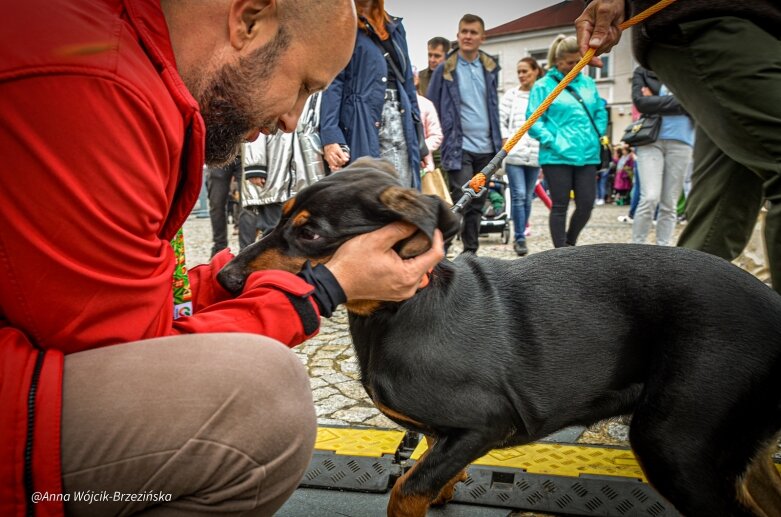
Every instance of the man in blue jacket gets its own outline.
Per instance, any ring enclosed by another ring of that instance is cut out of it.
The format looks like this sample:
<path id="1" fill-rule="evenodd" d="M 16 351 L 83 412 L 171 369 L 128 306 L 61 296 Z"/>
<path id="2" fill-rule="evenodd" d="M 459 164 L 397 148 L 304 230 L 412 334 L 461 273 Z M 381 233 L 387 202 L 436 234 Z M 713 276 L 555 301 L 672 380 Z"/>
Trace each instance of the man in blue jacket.
<path id="1" fill-rule="evenodd" d="M 443 168 L 448 172 L 450 190 L 454 201 L 462 197 L 461 186 L 485 167 L 501 147 L 497 86 L 499 66 L 495 59 L 479 50 L 485 38 L 485 28 L 483 20 L 476 15 L 466 14 L 460 19 L 457 37 L 458 46 L 434 72 L 429 85 L 427 96 L 434 104 L 439 115 L 444 137 L 441 150 Z M 465 252 L 477 252 L 479 245 L 479 230 L 483 201 L 482 197 L 471 202 L 464 210 L 461 238 Z"/>

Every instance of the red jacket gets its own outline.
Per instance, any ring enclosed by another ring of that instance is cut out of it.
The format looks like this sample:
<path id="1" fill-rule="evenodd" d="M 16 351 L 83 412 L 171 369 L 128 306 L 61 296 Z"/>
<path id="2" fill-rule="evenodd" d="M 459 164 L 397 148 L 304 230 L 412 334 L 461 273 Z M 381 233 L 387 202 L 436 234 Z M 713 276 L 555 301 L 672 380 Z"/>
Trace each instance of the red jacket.
<path id="1" fill-rule="evenodd" d="M 320 317 L 310 295 L 313 288 L 296 276 L 278 271 L 253 273 L 243 294 L 234 300 L 215 282 L 214 274 L 230 256 L 223 252 L 211 264 L 191 270 L 195 313 L 173 322 L 172 278 L 175 262 L 169 241 L 184 222 L 197 199 L 202 181 L 204 126 L 196 104 L 177 73 L 165 20 L 157 0 L 29 0 L 9 3 L 0 32 L 0 153 L 4 178 L 0 190 L 0 486 L 0 516 L 24 515 L 32 491 L 61 494 L 60 433 L 63 354 L 132 341 L 184 333 L 243 331 L 264 334 L 294 347 L 315 332 Z M 34 504 L 37 515 L 61 515 L 62 503 Z M 305 299 L 300 317 L 289 297 Z"/>

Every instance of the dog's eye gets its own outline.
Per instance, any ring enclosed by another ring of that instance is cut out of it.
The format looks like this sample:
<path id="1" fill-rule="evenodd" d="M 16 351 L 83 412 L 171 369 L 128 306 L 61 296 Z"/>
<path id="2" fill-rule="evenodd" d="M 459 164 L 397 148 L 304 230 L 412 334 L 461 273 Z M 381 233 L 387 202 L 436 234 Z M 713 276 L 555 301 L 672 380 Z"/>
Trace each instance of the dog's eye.
<path id="1" fill-rule="evenodd" d="M 316 240 L 320 239 L 320 235 L 317 234 L 310 229 L 308 228 L 301 228 L 300 231 L 300 237 L 305 240 Z"/>

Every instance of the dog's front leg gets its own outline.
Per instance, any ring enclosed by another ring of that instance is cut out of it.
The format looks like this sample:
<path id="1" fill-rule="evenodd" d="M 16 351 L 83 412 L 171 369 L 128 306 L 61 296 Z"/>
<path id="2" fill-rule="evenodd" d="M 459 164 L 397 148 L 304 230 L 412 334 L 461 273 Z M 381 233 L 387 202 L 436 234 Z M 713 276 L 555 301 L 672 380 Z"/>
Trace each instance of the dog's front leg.
<path id="1" fill-rule="evenodd" d="M 432 502 L 443 503 L 451 498 L 455 483 L 460 480 L 466 466 L 472 461 L 491 449 L 492 441 L 479 431 L 462 431 L 454 434 L 440 436 L 432 446 L 431 441 L 427 439 L 430 447 L 416 464 L 396 482 L 391 493 L 388 508 L 388 517 L 424 517 L 429 506 Z"/>
<path id="2" fill-rule="evenodd" d="M 449 502 L 454 497 L 455 487 L 456 483 L 466 481 L 467 477 L 466 469 L 464 468 L 450 480 L 440 492 L 438 496 L 432 501 L 431 505 L 436 506 L 443 505 Z M 425 436 L 428 448 L 429 449 L 433 448 L 436 441 L 433 437 L 427 435 Z"/>

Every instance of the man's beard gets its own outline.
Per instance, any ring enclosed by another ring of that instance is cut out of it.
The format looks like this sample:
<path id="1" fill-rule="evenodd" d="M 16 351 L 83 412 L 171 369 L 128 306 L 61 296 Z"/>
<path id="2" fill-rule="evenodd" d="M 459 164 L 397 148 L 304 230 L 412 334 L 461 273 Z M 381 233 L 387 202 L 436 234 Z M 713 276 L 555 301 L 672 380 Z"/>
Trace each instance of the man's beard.
<path id="1" fill-rule="evenodd" d="M 289 46 L 290 38 L 284 27 L 280 28 L 274 39 L 248 56 L 240 58 L 238 62 L 224 65 L 214 74 L 202 88 L 194 88 L 201 93 L 196 95 L 206 127 L 205 162 L 211 166 L 220 166 L 230 163 L 239 153 L 241 144 L 252 130 L 260 127 L 275 131 L 277 126 L 277 119 L 267 114 L 274 107 L 264 106 L 262 99 L 252 97 L 253 93 L 265 91 L 271 75 L 278 63 L 281 54 Z M 205 79 L 194 78 L 197 85 Z"/>

